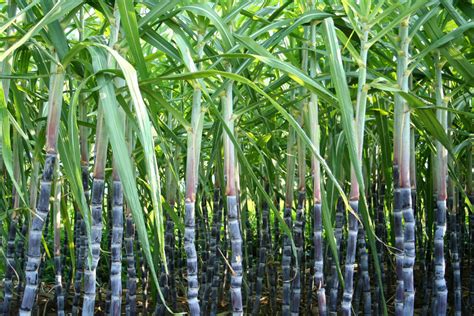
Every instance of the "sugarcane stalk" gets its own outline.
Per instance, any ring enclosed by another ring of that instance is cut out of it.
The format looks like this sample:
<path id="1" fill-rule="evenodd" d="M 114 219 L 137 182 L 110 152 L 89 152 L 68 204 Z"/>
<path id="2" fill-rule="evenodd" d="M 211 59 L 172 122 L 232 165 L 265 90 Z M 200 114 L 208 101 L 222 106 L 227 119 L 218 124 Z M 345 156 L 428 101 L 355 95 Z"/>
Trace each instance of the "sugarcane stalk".
<path id="1" fill-rule="evenodd" d="M 351 311 L 353 292 L 353 280 L 355 257 L 357 239 L 359 224 L 357 219 L 359 198 L 359 194 L 365 194 L 365 192 L 359 193 L 359 184 L 356 177 L 353 164 L 358 163 L 362 161 L 362 154 L 364 134 L 365 118 L 365 113 L 367 98 L 368 87 L 366 86 L 368 45 L 369 27 L 364 21 L 361 26 L 362 35 L 361 40 L 360 59 L 358 79 L 358 88 L 357 90 L 355 128 L 356 134 L 358 162 L 352 162 L 351 167 L 351 182 L 350 205 L 352 210 L 349 214 L 349 228 L 344 276 L 345 284 L 342 305 L 342 311 L 343 315 L 350 315 Z M 366 251 L 361 256 L 367 256 Z"/>
<path id="2" fill-rule="evenodd" d="M 10 225 L 8 231 L 6 258 L 5 281 L 4 285 L 5 289 L 4 291 L 3 312 L 5 315 L 9 315 L 11 302 L 13 297 L 13 282 L 12 278 L 16 264 L 15 263 L 15 243 L 19 218 L 18 209 L 20 205 L 20 194 L 13 185 L 12 200 L 13 211 L 10 218 Z M 13 175 L 16 182 L 20 185 L 21 182 L 20 169 L 19 145 L 20 146 L 18 134 L 14 132 L 13 137 Z"/>
<path id="3" fill-rule="evenodd" d="M 29 213 L 24 219 L 21 230 L 21 235 L 17 244 L 17 250 L 16 250 L 18 261 L 18 266 L 21 268 L 17 270 L 22 272 L 20 278 L 18 286 L 18 293 L 19 297 L 23 297 L 24 287 L 23 282 L 27 283 L 23 276 L 23 272 L 26 268 L 25 263 L 25 249 L 24 245 L 27 234 L 29 228 L 28 224 L 31 220 Z M 39 173 L 40 171 L 40 162 L 38 158 L 40 149 L 42 149 L 38 146 L 33 154 L 35 158 L 32 163 L 32 172 L 30 177 L 29 190 L 29 207 L 32 211 L 36 209 L 37 203 Z M 39 134 L 40 129 L 44 126 L 38 125 L 36 129 L 37 134 Z"/>
<path id="4" fill-rule="evenodd" d="M 262 296 L 263 288 L 263 283 L 266 267 L 267 256 L 266 255 L 269 244 L 270 246 L 269 239 L 270 241 L 269 226 L 269 208 L 268 203 L 264 200 L 262 203 L 262 222 L 260 239 L 259 256 L 258 266 L 257 271 L 256 278 L 257 278 L 255 290 L 255 299 L 252 310 L 252 315 L 259 315 L 260 305 L 260 301 Z M 268 184 L 265 184 L 265 187 L 268 193 Z"/>
<path id="5" fill-rule="evenodd" d="M 413 280 L 414 247 L 414 222 L 413 211 L 411 207 L 410 170 L 410 118 L 406 102 L 399 94 L 395 94 L 394 136 L 394 226 L 397 252 L 396 256 L 397 274 L 397 286 L 395 300 L 395 311 L 396 315 L 409 315 L 413 314 L 414 293 Z M 402 91 L 408 91 L 408 77 L 407 68 L 409 57 L 409 39 L 408 34 L 409 16 L 401 22 L 399 30 L 400 46 L 397 58 L 397 81 L 399 86 Z M 402 220 L 405 219 L 405 233 L 404 231 Z"/>
<path id="6" fill-rule="evenodd" d="M 304 232 L 303 228 L 305 215 L 304 210 L 306 195 L 305 181 L 306 179 L 306 167 L 305 146 L 302 140 L 299 137 L 297 141 L 298 157 L 298 196 L 295 221 L 293 227 L 293 236 L 295 243 L 296 251 L 297 255 L 296 262 L 294 266 L 294 275 L 292 283 L 291 314 L 294 315 L 299 315 L 301 296 L 301 289 L 302 277 L 301 270 L 304 266 L 302 261 L 303 257 L 304 237 Z M 307 111 L 306 99 L 300 103 L 300 109 L 299 124 L 304 129 L 305 114 Z M 306 74 L 308 66 L 308 50 L 304 49 L 302 52 L 302 69 Z M 305 89 L 301 89 L 301 94 L 305 94 Z M 305 36 L 309 31 L 305 28 Z M 306 43 L 304 48 L 308 48 Z"/>
<path id="7" fill-rule="evenodd" d="M 378 185 L 377 192 L 378 190 L 378 195 L 375 202 L 377 223 L 376 228 L 376 235 L 379 236 L 382 241 L 386 243 L 386 223 L 384 211 L 385 191 L 385 185 L 383 184 L 382 173 L 380 173 L 378 178 L 379 180 L 377 184 Z M 381 304 L 378 303 L 382 295 L 385 291 L 386 285 L 385 287 L 386 282 L 385 271 L 384 267 L 385 257 L 384 245 L 380 242 L 377 245 L 377 250 L 379 263 L 381 267 L 382 277 L 382 283 L 385 286 L 380 287 L 377 282 L 377 286 L 375 292 L 374 302 L 376 305 L 374 309 L 377 315 L 381 313 Z"/>
<path id="8" fill-rule="evenodd" d="M 294 153 L 295 141 L 295 130 L 290 126 L 287 145 L 287 164 L 286 187 L 284 209 L 283 218 L 287 227 L 292 227 L 292 219 L 291 215 L 294 196 L 294 186 L 295 164 L 295 157 Z M 282 274 L 283 284 L 282 311 L 282 315 L 290 315 L 291 285 L 291 267 L 292 255 L 290 238 L 285 234 L 282 239 L 283 243 L 282 262 Z"/>
<path id="9" fill-rule="evenodd" d="M 121 272 L 122 268 L 122 248 L 123 226 L 123 194 L 122 185 L 116 169 L 116 165 L 114 162 L 113 179 L 113 190 L 112 213 L 112 226 L 111 249 L 110 287 L 111 291 L 110 309 L 111 315 L 121 315 L 122 286 Z"/>
<path id="10" fill-rule="evenodd" d="M 206 199 L 204 192 L 201 198 L 201 215 L 198 221 L 198 244 L 200 244 L 199 251 L 199 256 L 201 263 L 201 280 L 200 284 L 203 289 L 200 293 L 199 300 L 205 302 L 204 297 L 206 291 L 208 286 L 206 276 L 207 278 L 208 260 L 208 250 L 207 221 L 208 213 Z M 207 304 L 204 303 L 202 306 L 202 313 L 207 315 Z"/>
<path id="11" fill-rule="evenodd" d="M 452 269 L 452 278 L 454 309 L 454 316 L 462 316 L 462 301 L 461 264 L 462 260 L 461 257 L 462 251 L 460 251 L 460 226 L 458 222 L 458 218 L 462 213 L 458 207 L 460 205 L 458 201 L 459 196 L 454 182 L 451 178 L 448 178 L 448 204 L 450 223 L 450 245 L 449 250 Z M 453 120 L 452 114 L 446 113 L 446 126 L 451 125 Z M 447 131 L 447 134 L 452 137 L 453 136 L 451 131 Z M 450 162 L 454 164 L 454 161 Z M 462 245 L 462 238 L 461 243 Z"/>
<path id="12" fill-rule="evenodd" d="M 83 278 L 85 258 L 86 255 L 87 241 L 85 222 L 77 206 L 75 208 L 75 219 L 74 228 L 76 268 L 74 278 L 74 291 L 72 312 L 73 316 L 78 315 L 79 311 L 81 296 L 81 286 Z M 90 201 L 89 178 L 89 151 L 88 140 L 87 140 L 89 132 L 87 127 L 81 125 L 79 128 L 79 137 L 81 157 L 81 173 L 82 185 L 85 195 L 86 201 Z M 79 108 L 79 118 L 85 122 L 87 119 L 87 108 L 85 105 Z"/>
<path id="13" fill-rule="evenodd" d="M 168 213 L 166 217 L 165 244 L 165 250 L 169 260 L 167 260 L 168 268 L 168 275 L 166 274 L 165 269 L 162 269 L 162 282 L 165 287 L 164 296 L 170 304 L 171 308 L 176 308 L 177 301 L 175 267 L 175 226 L 174 222 Z M 176 212 L 176 197 L 177 185 L 174 173 L 171 167 L 177 168 L 177 160 L 175 159 L 166 165 L 166 199 L 172 212 Z M 165 312 L 165 308 L 158 298 L 156 314 L 161 315 Z M 170 113 L 168 116 L 168 126 L 171 130 L 173 127 L 173 119 Z M 173 145 L 171 145 L 169 150 L 172 155 L 176 157 L 176 152 Z"/>
<path id="14" fill-rule="evenodd" d="M 219 176 L 217 176 L 215 182 L 215 187 L 213 203 L 214 216 L 213 223 L 212 233 L 214 241 L 214 248 L 211 248 L 211 261 L 209 262 L 213 264 L 213 272 L 212 285 L 210 297 L 211 302 L 210 315 L 216 315 L 217 313 L 218 293 L 220 281 L 223 278 L 220 274 L 220 257 L 219 250 L 221 238 L 221 234 L 222 206 L 222 201 Z"/>
<path id="15" fill-rule="evenodd" d="M 360 271 L 361 273 L 360 277 L 362 294 L 363 298 L 364 310 L 364 315 L 372 315 L 372 303 L 370 287 L 369 265 L 365 237 L 365 231 L 360 224 L 358 231 L 358 249 L 360 261 Z"/>
<path id="16" fill-rule="evenodd" d="M 401 98 L 400 100 L 402 108 L 401 127 L 400 160 L 399 168 L 400 174 L 400 204 L 404 222 L 404 241 L 403 276 L 404 292 L 403 315 L 413 315 L 415 295 L 413 269 L 416 257 L 415 248 L 415 219 L 412 206 L 410 172 L 410 159 L 411 151 L 410 140 L 411 136 L 410 129 L 410 113 L 408 105 L 405 99 Z M 398 83 L 402 91 L 408 92 L 409 75 L 406 70 L 409 59 L 409 40 L 408 32 L 409 16 L 401 22 L 400 30 L 401 48 L 399 54 L 402 58 L 401 68 L 398 79 Z"/>
<path id="17" fill-rule="evenodd" d="M 474 313 L 474 213 L 469 213 L 469 245 L 468 249 L 469 255 L 469 269 L 470 273 L 469 284 L 469 296 L 468 301 L 471 308 L 470 309 L 471 313 Z M 471 204 L 474 204 L 473 174 L 472 175 L 473 161 L 472 157 L 473 155 L 473 147 L 471 143 L 467 149 L 467 169 L 468 171 L 466 177 L 466 191 L 469 200 Z"/>
<path id="18" fill-rule="evenodd" d="M 245 217 L 242 221 L 243 229 L 242 227 L 243 241 L 243 271 L 245 271 L 243 274 L 244 277 L 243 282 L 245 298 L 243 304 L 246 306 L 248 306 L 255 284 L 255 268 L 253 257 L 254 259 L 253 249 L 254 251 L 253 242 L 252 231 L 250 222 L 248 204 L 246 204 L 244 210 Z M 237 176 L 237 193 L 238 199 L 237 201 L 239 208 L 237 213 L 242 214 L 240 199 L 242 197 L 246 197 L 241 195 L 239 177 Z M 238 164 L 237 162 L 236 173 L 238 176 L 239 172 Z"/>
<path id="19" fill-rule="evenodd" d="M 451 260 L 452 271 L 453 275 L 452 278 L 454 302 L 454 315 L 458 316 L 462 315 L 462 293 L 460 261 L 459 248 L 459 231 L 457 219 L 458 213 L 457 205 L 456 197 L 457 199 L 456 191 L 454 185 L 451 180 L 449 181 L 448 208 L 450 211 L 449 215 L 450 221 L 450 245 L 449 249 Z"/>
<path id="20" fill-rule="evenodd" d="M 62 187 L 60 170 L 56 170 L 56 176 L 54 196 L 55 196 L 54 203 L 54 251 L 55 279 L 55 290 L 57 310 L 57 315 L 65 315 L 65 299 L 63 287 L 62 282 L 62 270 L 61 239 L 61 193 Z M 59 169 L 57 164 L 55 169 Z"/>
<path id="21" fill-rule="evenodd" d="M 46 157 L 40 187 L 40 191 L 35 214 L 31 217 L 31 225 L 29 229 L 27 260 L 25 271 L 26 277 L 26 284 L 20 309 L 20 315 L 30 315 L 36 301 L 36 294 L 39 283 L 38 272 L 41 261 L 41 239 L 44 222 L 49 212 L 50 206 L 49 199 L 51 195 L 51 185 L 54 168 L 57 158 L 57 142 L 62 104 L 62 97 L 64 81 L 64 73 L 62 68 L 53 61 L 51 64 L 51 74 L 48 105 L 48 114 L 46 132 Z"/>
<path id="22" fill-rule="evenodd" d="M 436 300 L 436 311 L 437 315 L 446 315 L 447 309 L 447 301 L 448 291 L 445 278 L 444 240 L 446 228 L 446 213 L 447 209 L 446 205 L 447 193 L 447 149 L 439 142 L 437 142 L 437 203 L 436 222 L 434 242 L 435 248 L 434 254 L 435 272 Z M 440 54 L 438 51 L 435 56 L 435 72 L 436 84 L 435 88 L 436 94 L 436 105 L 439 107 L 447 107 L 447 103 L 444 96 L 442 78 L 442 64 Z M 447 112 L 443 109 L 437 109 L 437 118 L 444 130 L 447 131 Z"/>
<path id="23" fill-rule="evenodd" d="M 232 312 L 234 316 L 243 314 L 242 294 L 241 292 L 243 273 L 242 263 L 243 259 L 242 246 L 242 237 L 240 223 L 239 204 L 238 193 L 237 175 L 234 146 L 228 134 L 224 134 L 224 171 L 226 183 L 227 211 L 228 232 L 230 240 L 231 252 L 231 268 L 232 266 L 230 287 L 231 297 Z M 234 134 L 233 109 L 233 83 L 229 81 L 225 91 L 225 97 L 223 97 L 224 122 L 232 135 Z M 229 64 L 226 69 L 229 74 L 232 70 Z"/>
<path id="24" fill-rule="evenodd" d="M 331 277 L 329 303 L 329 311 L 331 315 L 337 315 L 337 308 L 339 288 L 339 279 L 336 264 L 336 260 L 333 259 L 331 269 Z M 336 240 L 336 248 L 338 256 L 341 257 L 341 243 L 343 234 L 344 218 L 344 207 L 342 199 L 338 199 L 337 207 L 336 211 L 335 220 L 335 228 L 334 232 Z"/>
<path id="25" fill-rule="evenodd" d="M 76 205 L 75 210 L 75 224 L 74 228 L 76 269 L 74 277 L 74 293 L 73 300 L 72 315 L 75 316 L 79 314 L 79 309 L 81 305 L 81 287 L 83 279 L 85 258 L 87 245 L 86 224 L 78 207 Z M 81 171 L 82 185 L 87 203 L 90 201 L 89 170 L 89 146 L 88 142 L 89 130 L 85 125 L 79 125 L 79 137 L 81 162 Z M 79 120 L 87 122 L 87 105 L 83 103 L 85 97 L 81 94 L 80 101 L 79 116 Z M 84 37 L 85 19 L 83 19 L 84 11 L 81 7 L 79 14 L 82 27 L 78 28 L 79 36 L 79 41 L 83 41 Z"/>
<path id="26" fill-rule="evenodd" d="M 198 298 L 199 286 L 198 275 L 198 268 L 197 255 L 195 243 L 195 211 L 196 193 L 198 182 L 198 171 L 200 156 L 200 146 L 202 135 L 202 129 L 204 113 L 201 109 L 201 101 L 202 91 L 196 83 L 193 93 L 191 123 L 191 127 L 188 131 L 187 148 L 186 174 L 185 185 L 185 227 L 184 246 L 186 254 L 187 277 L 188 287 L 187 300 L 190 313 L 193 316 L 200 314 L 200 306 Z M 203 53 L 202 35 L 199 35 L 198 42 L 199 49 L 198 56 L 201 57 Z"/>
<path id="27" fill-rule="evenodd" d="M 84 291 L 83 314 L 90 315 L 94 314 L 95 296 L 96 271 L 100 257 L 100 247 L 102 236 L 102 217 L 105 174 L 105 167 L 107 156 L 108 138 L 106 132 L 105 120 L 101 102 L 99 102 L 96 133 L 96 152 L 91 202 L 92 216 L 91 243 L 92 259 L 85 265 L 84 282 Z M 118 2 L 116 2 L 113 11 L 113 19 L 110 28 L 110 34 L 108 46 L 112 48 L 118 42 L 120 26 L 120 14 L 118 6 Z M 113 203 L 117 202 L 116 212 L 112 210 L 113 213 L 118 213 L 120 208 L 123 214 L 123 196 L 121 192 L 121 185 L 118 184 L 119 179 L 115 178 L 113 183 L 114 189 L 117 189 L 117 195 L 113 197 Z M 120 273 L 113 273 L 111 268 L 111 286 L 114 286 L 115 296 L 118 296 L 122 289 L 115 287 L 122 281 L 112 280 L 112 276 L 116 278 Z M 110 68 L 114 68 L 115 64 L 110 55 L 107 61 Z M 117 86 L 124 86 L 123 81 L 117 80 Z M 120 220 L 115 221 L 113 217 L 113 223 L 120 226 Z M 116 227 L 115 232 L 119 232 L 120 228 Z M 122 110 L 119 110 L 122 117 L 124 117 Z M 121 251 L 121 246 L 116 251 Z M 121 226 L 123 227 L 123 220 Z"/>
<path id="28" fill-rule="evenodd" d="M 96 272 L 100 256 L 100 245 L 102 237 L 102 215 L 104 196 L 105 172 L 105 167 L 107 155 L 107 148 L 108 142 L 104 120 L 104 115 L 99 102 L 99 111 L 97 120 L 95 158 L 91 199 L 91 213 L 92 217 L 91 240 L 89 247 L 91 251 L 90 256 L 86 257 L 84 276 L 84 286 L 83 315 L 93 315 L 96 295 Z"/>
<path id="29" fill-rule="evenodd" d="M 271 246 L 271 256 L 267 262 L 270 262 L 269 271 L 270 295 L 270 312 L 275 314 L 277 305 L 278 279 L 278 271 L 277 262 L 281 244 L 280 239 L 280 230 L 277 216 L 274 216 L 273 226 L 274 228 L 274 234 L 273 243 Z M 274 203 L 278 210 L 280 208 L 280 197 L 276 193 Z M 279 183 L 278 182 L 278 176 L 275 176 L 275 183 Z M 277 184 L 277 191 L 280 186 Z"/>
<path id="30" fill-rule="evenodd" d="M 138 255 L 140 270 L 140 277 L 142 289 L 142 314 L 145 316 L 148 314 L 149 304 L 149 298 L 148 294 L 149 286 L 149 270 L 144 253 L 143 249 L 140 244 L 141 243 L 137 242 L 138 250 Z M 138 237 L 136 234 L 135 238 L 139 242 Z M 137 235 L 137 230 L 136 233 Z"/>
<path id="31" fill-rule="evenodd" d="M 18 223 L 18 214 L 17 209 L 19 206 L 19 193 L 14 186 L 13 189 L 13 204 L 12 202 L 13 211 L 10 218 L 10 225 L 8 229 L 8 235 L 6 257 L 4 292 L 4 300 L 2 306 L 2 311 L 5 315 L 9 315 L 11 302 L 13 295 L 13 283 L 12 278 L 15 260 L 15 242 Z M 14 162 L 13 171 L 15 180 L 18 184 L 20 179 L 19 170 L 19 160 L 17 156 L 18 137 L 15 132 L 13 141 L 14 151 L 13 156 L 15 157 L 13 161 Z M 13 56 L 11 56 L 0 63 L 0 73 L 7 75 L 11 74 Z M 8 103 L 10 86 L 10 79 L 2 79 L 2 87 L 5 107 Z M 6 4 L 8 13 L 8 18 L 15 16 L 17 7 L 15 1 L 8 0 Z M 13 29 L 13 27 L 7 28 L 6 37 L 11 36 Z M 5 49 L 9 47 L 8 40 L 5 43 Z M 1 159 L 3 165 L 3 159 Z"/>
<path id="32" fill-rule="evenodd" d="M 126 316 L 137 315 L 136 300 L 136 293 L 137 281 L 134 250 L 134 245 L 135 229 L 132 217 L 130 208 L 127 206 L 125 209 L 126 216 L 125 235 L 124 239 L 125 245 L 125 250 L 127 266 L 127 280 L 126 284 L 127 288 L 126 297 Z"/>
<path id="33" fill-rule="evenodd" d="M 212 284 L 212 281 L 214 273 L 214 269 L 215 253 L 217 245 L 216 244 L 214 222 L 212 227 L 209 238 L 209 247 L 208 256 L 209 258 L 206 263 L 207 267 L 205 277 L 205 282 L 206 284 L 203 296 L 203 301 L 205 302 L 203 306 L 203 314 L 209 313 L 210 300 L 210 296 Z M 216 210 L 213 208 L 213 222 L 215 217 Z"/>
<path id="34" fill-rule="evenodd" d="M 327 309 L 324 278 L 323 238 L 321 193 L 321 170 L 320 163 L 316 155 L 313 154 L 311 158 L 312 173 L 313 179 L 313 232 L 314 254 L 314 281 L 313 285 L 317 291 L 319 313 L 323 316 L 327 314 Z M 318 97 L 313 91 L 310 95 L 309 107 L 310 127 L 310 138 L 319 156 L 321 134 L 319 122 L 319 114 Z M 315 50 L 316 46 L 316 22 L 311 23 L 310 38 L 310 46 L 313 50 L 309 60 L 310 64 L 310 74 L 313 78 L 317 75 L 318 67 Z"/>

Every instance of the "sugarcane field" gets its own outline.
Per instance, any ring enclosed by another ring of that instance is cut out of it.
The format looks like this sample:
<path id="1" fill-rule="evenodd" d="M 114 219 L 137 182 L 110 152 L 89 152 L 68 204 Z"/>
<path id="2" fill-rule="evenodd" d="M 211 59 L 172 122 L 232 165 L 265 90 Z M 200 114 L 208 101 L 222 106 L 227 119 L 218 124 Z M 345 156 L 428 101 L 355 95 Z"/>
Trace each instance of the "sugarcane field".
<path id="1" fill-rule="evenodd" d="M 411 316 L 474 315 L 474 1 L 465 0 L 0 0 L 0 315 L 113 315 L 214 315 L 318 315 Z"/>

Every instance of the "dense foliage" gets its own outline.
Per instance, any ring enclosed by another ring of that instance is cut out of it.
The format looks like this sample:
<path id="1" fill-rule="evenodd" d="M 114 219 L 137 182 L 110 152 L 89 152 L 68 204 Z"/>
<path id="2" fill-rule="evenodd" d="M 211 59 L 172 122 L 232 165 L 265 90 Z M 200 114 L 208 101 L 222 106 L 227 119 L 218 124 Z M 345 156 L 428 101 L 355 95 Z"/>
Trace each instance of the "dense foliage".
<path id="1" fill-rule="evenodd" d="M 0 3 L 1 24 L 0 73 L 0 210 L 3 259 L 0 264 L 2 313 L 27 315 L 42 311 L 90 315 L 101 312 L 113 315 L 182 312 L 197 315 L 236 314 L 326 314 L 464 315 L 474 314 L 474 202 L 473 175 L 474 9 L 469 1 L 447 0 L 367 1 L 247 1 L 7 0 Z"/>

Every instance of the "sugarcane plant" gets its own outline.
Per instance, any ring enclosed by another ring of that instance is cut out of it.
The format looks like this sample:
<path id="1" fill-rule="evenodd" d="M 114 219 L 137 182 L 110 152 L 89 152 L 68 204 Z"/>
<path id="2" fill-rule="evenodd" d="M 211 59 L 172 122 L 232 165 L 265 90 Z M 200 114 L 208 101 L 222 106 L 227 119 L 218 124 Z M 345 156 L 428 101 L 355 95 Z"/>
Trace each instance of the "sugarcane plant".
<path id="1" fill-rule="evenodd" d="M 3 260 L 0 260 L 0 313 L 27 315 L 34 313 L 135 315 L 202 314 L 352 315 L 472 314 L 474 287 L 474 191 L 472 183 L 474 67 L 472 49 L 474 38 L 470 4 L 462 1 L 274 1 L 154 1 L 10 0 L 0 3 L 0 210 Z"/>
<path id="2" fill-rule="evenodd" d="M 57 162 L 57 143 L 62 106 L 64 81 L 65 73 L 61 66 L 56 63 L 52 62 L 50 71 L 51 75 L 49 92 L 48 109 L 46 132 L 46 157 L 40 184 L 40 192 L 38 198 L 37 207 L 31 219 L 31 224 L 28 234 L 28 243 L 27 260 L 25 269 L 26 281 L 25 289 L 23 295 L 20 310 L 20 314 L 25 315 L 30 315 L 36 300 L 39 279 L 38 276 L 41 260 L 41 239 L 45 220 L 50 210 L 50 205 L 49 201 L 51 194 L 52 181 L 55 166 Z"/>

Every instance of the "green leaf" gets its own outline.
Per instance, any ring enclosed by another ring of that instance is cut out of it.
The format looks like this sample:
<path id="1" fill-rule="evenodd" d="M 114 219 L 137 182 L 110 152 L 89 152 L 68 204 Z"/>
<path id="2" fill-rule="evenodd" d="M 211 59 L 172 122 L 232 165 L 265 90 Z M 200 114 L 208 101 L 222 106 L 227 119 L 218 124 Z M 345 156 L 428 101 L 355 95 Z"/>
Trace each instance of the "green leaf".
<path id="1" fill-rule="evenodd" d="M 447 44 L 451 41 L 459 39 L 462 34 L 471 29 L 474 28 L 474 21 L 473 21 L 459 27 L 437 39 L 422 51 L 415 56 L 415 61 L 414 59 L 413 64 L 410 68 L 411 72 L 417 65 L 417 61 L 422 59 L 428 54 L 435 52 L 435 50 Z"/>
<path id="2" fill-rule="evenodd" d="M 127 42 L 134 60 L 137 66 L 138 71 L 142 79 L 146 79 L 148 75 L 147 67 L 145 62 L 142 49 L 140 43 L 140 39 L 134 6 L 133 1 L 127 0 L 118 0 L 118 6 L 120 13 L 120 22 L 123 28 Z"/>
<path id="3" fill-rule="evenodd" d="M 0 33 L 1 33 L 5 32 L 8 27 L 12 25 L 25 14 L 26 14 L 26 12 L 39 3 L 40 0 L 34 0 L 26 7 L 24 8 L 14 16 L 12 17 L 7 21 L 0 27 Z"/>
<path id="4" fill-rule="evenodd" d="M 426 107 L 426 103 L 421 100 L 412 94 L 400 91 L 400 95 L 406 100 L 409 107 L 413 109 L 415 117 L 414 119 L 421 123 L 424 129 L 444 146 L 452 156 L 452 145 L 450 140 L 448 136 L 442 127 L 437 118 L 435 113 L 432 108 Z"/>
<path id="5" fill-rule="evenodd" d="M 31 37 L 35 35 L 44 27 L 50 23 L 58 20 L 70 11 L 82 3 L 82 0 L 59 0 L 47 14 L 36 24 L 30 28 L 28 32 L 0 55 L 0 62 L 2 62 L 11 54 L 18 48 L 28 41 Z"/>
<path id="6" fill-rule="evenodd" d="M 232 33 L 229 30 L 224 22 L 217 14 L 214 10 L 205 3 L 198 3 L 200 4 L 195 4 L 184 6 L 179 9 L 182 11 L 190 11 L 198 15 L 204 16 L 210 19 L 213 24 L 217 29 L 221 35 L 224 50 L 227 51 L 231 49 L 233 45 L 234 41 Z"/>
<path id="7" fill-rule="evenodd" d="M 6 105 L 5 100 L 3 88 L 0 88 L 0 145 L 2 157 L 3 162 L 7 170 L 7 172 L 13 184 L 23 203 L 27 204 L 23 195 L 23 191 L 17 181 L 14 174 L 12 148 L 10 134 L 10 114 Z"/>
<path id="8" fill-rule="evenodd" d="M 272 68 L 279 69 L 287 73 L 289 77 L 302 86 L 312 91 L 317 94 L 323 99 L 328 102 L 334 102 L 336 99 L 329 91 L 317 83 L 299 69 L 288 63 L 282 61 L 272 56 L 268 51 L 253 40 L 249 37 L 236 35 L 235 37 L 246 47 L 250 50 L 258 54 L 259 55 L 251 54 L 254 58 L 266 64 Z"/>

